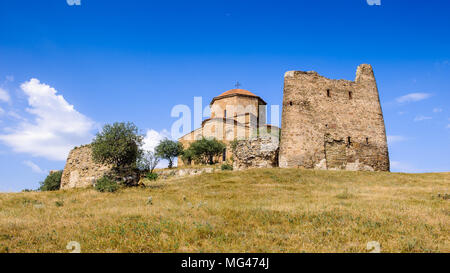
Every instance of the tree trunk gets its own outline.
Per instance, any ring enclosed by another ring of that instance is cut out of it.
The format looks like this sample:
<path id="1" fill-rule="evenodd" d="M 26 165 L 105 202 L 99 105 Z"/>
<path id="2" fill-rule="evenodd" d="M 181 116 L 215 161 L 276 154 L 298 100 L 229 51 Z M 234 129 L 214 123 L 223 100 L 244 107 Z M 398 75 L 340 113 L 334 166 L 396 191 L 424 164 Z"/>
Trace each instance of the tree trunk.
<path id="1" fill-rule="evenodd" d="M 212 155 L 209 155 L 209 164 L 212 165 L 214 164 L 213 157 Z"/>

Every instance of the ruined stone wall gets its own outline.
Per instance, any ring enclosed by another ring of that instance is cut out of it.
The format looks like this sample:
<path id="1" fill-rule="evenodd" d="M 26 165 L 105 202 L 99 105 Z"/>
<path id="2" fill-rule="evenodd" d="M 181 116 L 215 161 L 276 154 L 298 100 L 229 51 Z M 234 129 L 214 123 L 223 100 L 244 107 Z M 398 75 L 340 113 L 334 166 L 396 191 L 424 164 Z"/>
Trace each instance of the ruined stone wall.
<path id="1" fill-rule="evenodd" d="M 92 152 L 91 145 L 85 145 L 80 147 L 76 147 L 70 152 L 66 162 L 65 168 L 64 168 L 61 180 L 61 189 L 82 188 L 93 186 L 95 184 L 96 180 L 104 176 L 108 176 L 113 180 L 128 186 L 134 186 L 138 184 L 140 177 L 140 172 L 135 168 L 128 166 L 114 169 L 112 165 L 99 164 L 94 162 L 92 158 Z"/>
<path id="2" fill-rule="evenodd" d="M 90 145 L 84 145 L 86 146 L 77 147 L 72 150 L 69 154 L 62 176 L 61 183 L 61 189 L 80 188 L 92 186 L 97 179 L 102 177 L 111 171 L 111 166 L 104 165 L 95 163 L 92 159 L 92 151 Z"/>
<path id="3" fill-rule="evenodd" d="M 268 137 L 258 137 L 242 140 L 237 140 L 235 146 L 233 150 L 233 170 L 239 170 L 251 168 L 263 168 L 278 167 L 278 160 L 279 142 L 278 137 Z"/>
<path id="4" fill-rule="evenodd" d="M 282 126 L 279 161 L 279 167 L 299 167 L 325 169 L 367 170 L 384 171 L 389 171 L 389 160 L 385 128 L 376 82 L 371 65 L 363 64 L 358 67 L 355 81 L 339 80 L 328 79 L 315 72 L 289 71 L 285 75 L 282 118 Z"/>

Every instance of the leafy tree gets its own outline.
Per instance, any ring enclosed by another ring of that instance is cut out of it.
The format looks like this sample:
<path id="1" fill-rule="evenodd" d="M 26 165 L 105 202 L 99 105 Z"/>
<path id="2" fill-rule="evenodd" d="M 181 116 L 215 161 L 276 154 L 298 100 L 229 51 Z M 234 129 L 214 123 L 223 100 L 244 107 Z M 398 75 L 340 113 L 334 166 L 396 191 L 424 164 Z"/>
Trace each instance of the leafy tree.
<path id="1" fill-rule="evenodd" d="M 184 150 L 181 156 L 181 158 L 185 165 L 190 165 L 193 159 L 194 160 L 195 155 L 192 149 L 189 148 Z"/>
<path id="2" fill-rule="evenodd" d="M 165 139 L 161 141 L 155 149 L 156 155 L 161 158 L 166 159 L 170 162 L 169 163 L 168 167 L 171 168 L 173 167 L 173 162 L 175 158 L 183 153 L 183 147 L 182 143 L 170 140 L 166 138 Z"/>
<path id="3" fill-rule="evenodd" d="M 138 165 L 139 169 L 147 171 L 149 171 L 149 173 L 153 173 L 153 172 L 160 160 L 160 159 L 154 152 L 146 151 L 147 152 L 143 152 L 142 156 L 140 157 L 138 161 Z"/>
<path id="4" fill-rule="evenodd" d="M 39 191 L 55 191 L 60 189 L 61 179 L 62 175 L 62 171 L 56 171 L 58 172 L 53 172 L 47 176 L 45 180 L 41 182 L 40 183 Z"/>
<path id="5" fill-rule="evenodd" d="M 188 152 L 192 154 L 195 160 L 199 161 L 203 163 L 214 164 L 214 157 L 221 155 L 226 147 L 224 143 L 214 138 L 203 138 L 194 142 L 189 146 Z"/>
<path id="6" fill-rule="evenodd" d="M 97 134 L 92 144 L 92 153 L 94 161 L 103 164 L 111 164 L 115 167 L 122 167 L 136 164 L 136 160 L 141 156 L 142 152 L 141 147 L 143 143 L 143 137 L 138 133 L 138 129 L 134 124 L 129 122 L 125 123 L 119 123 L 117 122 L 112 125 L 108 124 L 103 127 L 102 131 Z"/>

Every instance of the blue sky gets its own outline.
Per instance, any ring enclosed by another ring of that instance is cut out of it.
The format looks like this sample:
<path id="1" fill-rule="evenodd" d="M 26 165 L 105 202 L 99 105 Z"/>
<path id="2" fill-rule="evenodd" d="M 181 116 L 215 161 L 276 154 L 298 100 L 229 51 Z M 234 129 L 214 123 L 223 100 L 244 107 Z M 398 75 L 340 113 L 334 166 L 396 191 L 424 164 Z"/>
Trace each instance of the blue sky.
<path id="1" fill-rule="evenodd" d="M 328 1 L 247 0 L 167 1 L 119 1 L 81 0 L 81 5 L 68 5 L 65 0 L 40 1 L 0 0 L 0 191 L 18 191 L 25 188 L 36 188 L 49 170 L 64 168 L 64 155 L 70 147 L 88 142 L 103 124 L 118 121 L 133 121 L 152 142 L 166 133 L 176 119 L 170 115 L 172 107 L 177 104 L 193 105 L 193 96 L 202 96 L 204 106 L 216 95 L 234 87 L 237 80 L 243 87 L 259 95 L 270 104 L 281 104 L 284 72 L 291 70 L 315 70 L 326 77 L 353 80 L 357 66 L 362 63 L 372 63 L 377 78 L 387 131 L 392 171 L 427 172 L 450 171 L 450 30 L 450 1 L 381 0 L 381 6 L 371 6 L 364 0 Z"/>

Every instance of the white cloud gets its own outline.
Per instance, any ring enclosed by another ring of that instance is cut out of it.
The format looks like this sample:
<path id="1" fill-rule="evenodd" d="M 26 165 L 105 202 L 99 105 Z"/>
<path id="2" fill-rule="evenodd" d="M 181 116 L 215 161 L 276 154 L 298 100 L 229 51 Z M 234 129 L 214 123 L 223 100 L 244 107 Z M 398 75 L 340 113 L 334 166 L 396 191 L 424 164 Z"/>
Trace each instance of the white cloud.
<path id="1" fill-rule="evenodd" d="M 48 85 L 42 83 L 37 79 L 32 79 L 27 82 L 23 83 L 21 87 L 28 99 L 29 108 L 25 110 L 34 117 L 33 122 L 23 120 L 14 128 L 8 130 L 7 134 L 0 135 L 0 140 L 11 147 L 16 152 L 27 153 L 32 155 L 46 158 L 52 160 L 65 160 L 68 153 L 74 146 L 91 142 L 93 136 L 91 132 L 94 127 L 94 122 L 74 109 L 74 106 L 69 104 L 62 95 L 58 95 L 56 90 Z"/>
<path id="2" fill-rule="evenodd" d="M 7 102 L 11 101 L 10 100 L 10 96 L 8 92 L 2 88 L 0 86 L 0 101 Z"/>
<path id="3" fill-rule="evenodd" d="M 14 111 L 8 111 L 7 115 L 10 117 L 11 117 L 18 120 L 27 120 L 24 118 L 16 112 Z"/>
<path id="4" fill-rule="evenodd" d="M 28 161 L 24 161 L 23 164 L 29 167 L 30 167 L 33 172 L 41 174 L 45 173 L 46 172 L 42 170 L 38 165 L 31 161 L 27 160 Z"/>
<path id="5" fill-rule="evenodd" d="M 416 122 L 421 121 L 428 120 L 432 119 L 432 117 L 424 116 L 423 115 L 415 117 L 414 121 Z"/>
<path id="6" fill-rule="evenodd" d="M 443 112 L 443 109 L 439 108 L 434 108 L 433 111 L 433 113 L 439 113 Z"/>
<path id="7" fill-rule="evenodd" d="M 170 133 L 166 130 L 165 129 L 160 132 L 158 132 L 152 129 L 148 129 L 144 138 L 144 143 L 143 148 L 144 150 L 153 152 L 155 148 L 159 143 L 159 142 L 165 138 L 169 138 L 170 140 Z"/>
<path id="8" fill-rule="evenodd" d="M 410 164 L 402 162 L 396 161 L 390 161 L 391 171 L 398 172 L 406 172 L 410 173 L 418 172 L 420 171 L 416 169 L 411 166 Z"/>
<path id="9" fill-rule="evenodd" d="M 399 103 L 403 103 L 420 101 L 428 98 L 432 95 L 428 93 L 411 93 L 406 95 L 405 95 L 398 98 L 395 100 Z"/>
<path id="10" fill-rule="evenodd" d="M 395 168 L 401 165 L 401 163 L 397 161 L 390 161 L 391 168 Z"/>
<path id="11" fill-rule="evenodd" d="M 4 114 L 5 112 L 0 106 L 0 116 Z"/>
<path id="12" fill-rule="evenodd" d="M 392 144 L 397 142 L 401 142 L 406 140 L 408 139 L 402 136 L 389 136 L 391 135 L 387 136 L 387 140 L 389 144 Z"/>
<path id="13" fill-rule="evenodd" d="M 448 60 L 445 60 L 441 61 L 435 62 L 435 65 L 437 69 L 445 68 L 449 66 L 450 65 L 450 61 Z"/>

